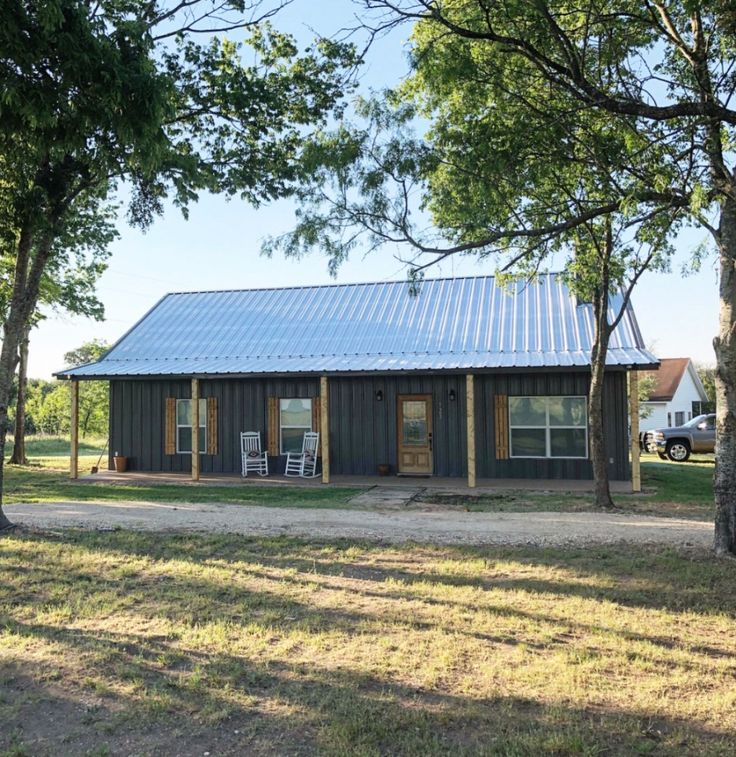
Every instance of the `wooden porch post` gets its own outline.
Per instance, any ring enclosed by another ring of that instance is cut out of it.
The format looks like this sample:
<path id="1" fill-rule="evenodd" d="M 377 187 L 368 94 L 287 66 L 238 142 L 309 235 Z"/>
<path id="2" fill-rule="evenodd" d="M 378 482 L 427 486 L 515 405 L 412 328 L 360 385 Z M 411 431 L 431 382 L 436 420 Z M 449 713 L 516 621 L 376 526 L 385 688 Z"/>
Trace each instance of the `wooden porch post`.
<path id="1" fill-rule="evenodd" d="M 199 442 L 200 429 L 199 406 L 199 380 L 193 377 L 191 386 L 192 404 L 192 447 L 191 470 L 191 476 L 193 481 L 199 481 L 200 477 L 200 465 Z"/>
<path id="2" fill-rule="evenodd" d="M 629 395 L 630 417 L 631 451 L 632 477 L 632 492 L 636 493 L 641 492 L 641 478 L 640 465 L 639 426 L 638 374 L 636 370 L 629 371 Z"/>
<path id="3" fill-rule="evenodd" d="M 328 377 L 323 375 L 320 379 L 320 416 L 322 473 L 322 483 L 326 484 L 330 483 L 329 432 L 329 408 L 328 385 Z"/>
<path id="4" fill-rule="evenodd" d="M 466 374 L 466 420 L 467 442 L 467 464 L 468 488 L 476 488 L 476 455 L 475 422 L 474 381 L 474 374 Z"/>
<path id="5" fill-rule="evenodd" d="M 71 441 L 70 462 L 70 479 L 78 479 L 78 459 L 79 445 L 78 441 L 79 423 L 79 380 L 71 379 L 71 407 L 70 430 Z"/>

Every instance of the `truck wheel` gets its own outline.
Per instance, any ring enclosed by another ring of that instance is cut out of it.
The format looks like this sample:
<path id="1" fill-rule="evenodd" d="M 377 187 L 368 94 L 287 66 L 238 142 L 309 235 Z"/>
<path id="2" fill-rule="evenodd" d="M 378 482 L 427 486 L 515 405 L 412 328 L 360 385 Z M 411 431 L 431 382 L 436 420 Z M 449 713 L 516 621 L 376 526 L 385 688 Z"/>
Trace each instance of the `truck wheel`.
<path id="1" fill-rule="evenodd" d="M 676 441 L 669 442 L 667 446 L 666 453 L 670 460 L 677 462 L 683 462 L 687 461 L 690 455 L 690 449 L 688 443 L 684 441 L 674 440 Z"/>
<path id="2" fill-rule="evenodd" d="M 660 459 L 663 460 L 668 460 L 667 455 L 661 452 L 657 451 L 657 453 Z"/>

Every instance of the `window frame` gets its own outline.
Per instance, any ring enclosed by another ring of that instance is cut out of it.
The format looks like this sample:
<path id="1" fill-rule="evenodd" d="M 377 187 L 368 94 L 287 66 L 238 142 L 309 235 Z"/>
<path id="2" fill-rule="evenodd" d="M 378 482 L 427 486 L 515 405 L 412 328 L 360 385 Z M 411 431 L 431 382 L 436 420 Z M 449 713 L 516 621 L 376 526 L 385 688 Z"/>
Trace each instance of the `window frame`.
<path id="1" fill-rule="evenodd" d="M 512 399 L 543 399 L 545 403 L 545 425 L 527 425 L 513 424 L 511 407 L 509 406 L 508 421 L 509 459 L 559 460 L 589 460 L 589 426 L 587 400 L 586 395 L 509 395 L 509 405 Z M 550 425 L 550 399 L 582 399 L 585 412 L 585 421 L 583 425 Z M 552 429 L 571 429 L 575 430 L 584 429 L 585 435 L 585 455 L 581 456 L 573 455 L 551 455 L 551 433 Z M 513 453 L 513 436 L 512 431 L 516 429 L 545 429 L 545 455 L 517 455 Z"/>
<path id="2" fill-rule="evenodd" d="M 192 402 L 192 398 L 177 398 L 175 410 L 175 432 L 176 454 L 193 454 L 193 450 L 180 450 L 180 438 L 179 429 L 184 428 L 194 429 L 191 424 L 179 424 L 179 402 Z M 200 408 L 199 418 L 200 422 L 199 426 L 200 430 L 200 440 L 204 440 L 204 450 L 200 449 L 199 454 L 207 454 L 207 398 L 199 398 Z M 202 445 L 202 441 L 200 441 L 200 448 Z"/>
<path id="3" fill-rule="evenodd" d="M 284 456 L 290 453 L 284 450 L 283 441 L 283 429 L 303 429 L 305 433 L 313 431 L 313 410 L 314 406 L 312 397 L 279 397 L 278 416 L 279 429 L 278 433 L 279 445 L 279 455 Z M 309 411 L 310 419 L 309 426 L 295 425 L 282 425 L 282 403 L 286 403 L 293 400 L 297 400 L 309 403 Z"/>

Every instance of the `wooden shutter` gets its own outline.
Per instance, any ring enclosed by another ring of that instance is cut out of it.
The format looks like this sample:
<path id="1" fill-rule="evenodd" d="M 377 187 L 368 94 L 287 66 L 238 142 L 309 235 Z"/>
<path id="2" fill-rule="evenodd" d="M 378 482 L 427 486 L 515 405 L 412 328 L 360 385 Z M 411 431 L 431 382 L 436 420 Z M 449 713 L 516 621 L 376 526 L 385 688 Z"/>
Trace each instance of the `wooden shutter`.
<path id="1" fill-rule="evenodd" d="M 320 433 L 321 427 L 321 413 L 320 409 L 321 405 L 320 401 L 320 397 L 315 397 L 311 399 L 312 407 L 312 431 Z M 321 456 L 321 442 L 317 448 L 317 455 L 319 459 Z"/>
<path id="2" fill-rule="evenodd" d="M 206 450 L 207 454 L 214 455 L 218 454 L 218 401 L 216 397 L 209 397 L 207 400 L 207 441 Z"/>
<path id="3" fill-rule="evenodd" d="M 268 397 L 267 402 L 267 432 L 268 452 L 269 456 L 274 457 L 279 456 L 279 430 L 280 426 L 279 421 L 279 397 Z"/>
<path id="4" fill-rule="evenodd" d="M 495 429 L 496 459 L 501 460 L 505 460 L 509 458 L 509 438 L 508 395 L 495 395 Z"/>
<path id="5" fill-rule="evenodd" d="M 165 448 L 164 452 L 167 456 L 176 454 L 176 398 L 166 398 L 165 403 Z"/>

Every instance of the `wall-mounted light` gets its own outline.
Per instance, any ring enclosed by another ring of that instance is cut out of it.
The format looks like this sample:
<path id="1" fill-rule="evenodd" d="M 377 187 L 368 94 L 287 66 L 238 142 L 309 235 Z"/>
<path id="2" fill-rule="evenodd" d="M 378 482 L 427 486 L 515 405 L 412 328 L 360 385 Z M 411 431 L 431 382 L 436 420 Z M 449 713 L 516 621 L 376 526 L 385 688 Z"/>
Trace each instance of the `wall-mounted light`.
<path id="1" fill-rule="evenodd" d="M 453 402 L 456 400 L 456 393 L 454 389 L 450 389 L 449 394 L 449 400 Z"/>
<path id="2" fill-rule="evenodd" d="M 383 401 L 383 391 L 379 389 L 375 393 L 375 400 L 379 402 Z"/>

